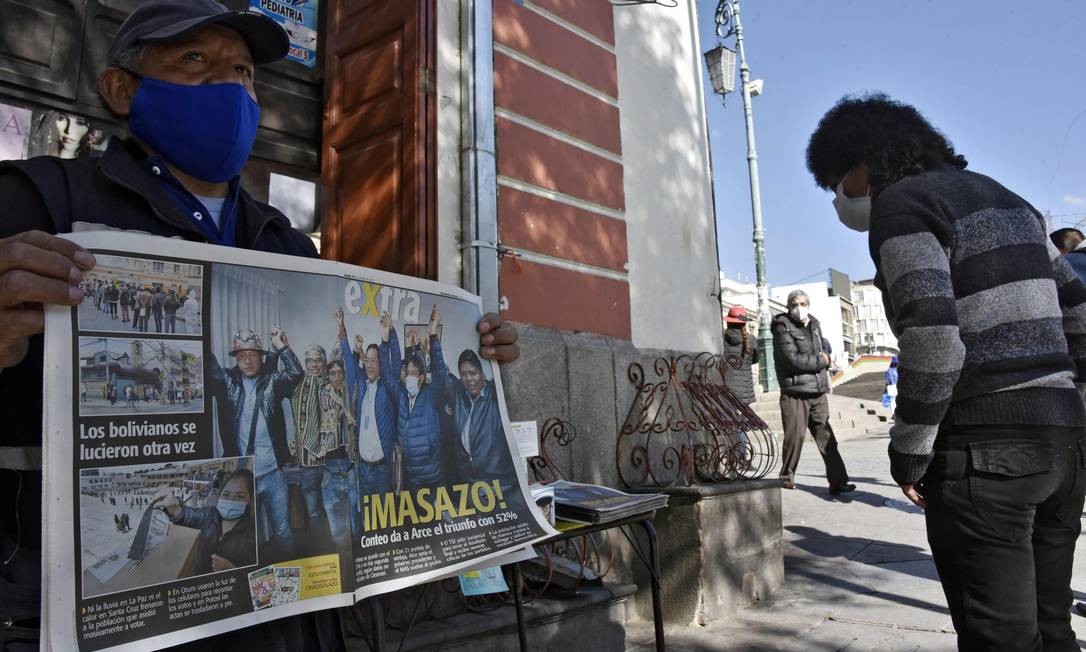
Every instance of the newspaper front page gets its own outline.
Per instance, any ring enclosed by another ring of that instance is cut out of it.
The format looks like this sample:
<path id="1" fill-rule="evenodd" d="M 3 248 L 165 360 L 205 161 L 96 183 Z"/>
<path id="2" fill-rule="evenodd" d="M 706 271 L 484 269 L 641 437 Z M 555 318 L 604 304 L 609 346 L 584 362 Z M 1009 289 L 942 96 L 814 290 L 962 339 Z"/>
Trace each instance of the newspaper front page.
<path id="1" fill-rule="evenodd" d="M 49 307 L 46 316 L 45 438 L 45 629 L 51 649 L 146 649 L 171 645 L 294 614 L 350 604 L 366 597 L 478 567 L 553 533 L 530 499 L 508 420 L 498 368 L 478 355 L 479 300 L 459 288 L 342 264 L 211 246 L 137 235 L 92 233 L 68 236 L 96 254 L 97 266 L 83 280 L 85 300 L 78 308 Z"/>

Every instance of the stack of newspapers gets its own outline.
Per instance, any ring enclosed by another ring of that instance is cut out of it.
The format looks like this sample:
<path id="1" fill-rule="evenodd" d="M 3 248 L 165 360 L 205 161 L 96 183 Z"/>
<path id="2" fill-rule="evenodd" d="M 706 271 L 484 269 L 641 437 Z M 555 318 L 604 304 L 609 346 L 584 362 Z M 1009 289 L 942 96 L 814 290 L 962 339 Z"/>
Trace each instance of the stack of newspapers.
<path id="1" fill-rule="evenodd" d="M 601 524 L 615 521 L 639 514 L 648 513 L 667 506 L 667 496 L 663 494 L 630 494 L 608 487 L 597 485 L 576 483 L 560 480 L 547 486 L 554 489 L 555 514 L 558 519 L 587 524 Z"/>

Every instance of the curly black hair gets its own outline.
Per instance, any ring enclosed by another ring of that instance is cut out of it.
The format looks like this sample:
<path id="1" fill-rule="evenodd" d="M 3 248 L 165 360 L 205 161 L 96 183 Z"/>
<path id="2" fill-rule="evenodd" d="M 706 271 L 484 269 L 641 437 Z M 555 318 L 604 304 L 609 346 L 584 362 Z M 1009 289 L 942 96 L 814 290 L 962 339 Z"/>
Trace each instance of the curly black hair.
<path id="1" fill-rule="evenodd" d="M 884 188 L 904 178 L 947 164 L 960 169 L 966 169 L 967 160 L 955 151 L 950 141 L 927 121 L 914 107 L 891 99 L 881 92 L 863 96 L 845 96 L 822 117 L 808 144 L 806 158 L 808 170 L 813 174 L 817 186 L 825 190 L 835 190 L 835 184 L 860 162 L 867 163 L 869 184 L 874 188 Z"/>

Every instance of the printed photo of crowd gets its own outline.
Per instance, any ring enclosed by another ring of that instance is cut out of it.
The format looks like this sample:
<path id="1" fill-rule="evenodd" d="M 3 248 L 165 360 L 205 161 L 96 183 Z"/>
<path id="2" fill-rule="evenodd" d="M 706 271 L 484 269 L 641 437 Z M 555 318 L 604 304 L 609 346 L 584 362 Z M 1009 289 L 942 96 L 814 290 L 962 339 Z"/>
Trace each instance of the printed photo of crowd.
<path id="1" fill-rule="evenodd" d="M 79 341 L 78 364 L 78 407 L 80 416 L 133 415 L 187 413 L 202 413 L 204 409 L 203 346 L 199 340 L 175 340 L 140 338 L 80 336 Z"/>
<path id="2" fill-rule="evenodd" d="M 94 269 L 87 272 L 80 286 L 86 298 L 78 307 L 78 322 L 80 330 L 191 335 L 202 335 L 202 308 L 200 297 L 203 280 L 203 265 L 161 260 L 105 255 L 99 255 Z"/>
<path id="3" fill-rule="evenodd" d="M 467 301 L 370 285 L 355 303 L 344 279 L 214 264 L 211 271 L 212 355 L 208 392 L 217 406 L 217 443 L 224 455 L 253 455 L 261 542 L 279 548 L 278 559 L 296 558 L 328 549 L 328 544 L 349 549 L 365 528 L 360 509 L 363 496 L 478 481 L 500 481 L 506 497 L 518 497 L 516 473 L 503 427 L 491 363 L 477 356 L 479 311 Z"/>

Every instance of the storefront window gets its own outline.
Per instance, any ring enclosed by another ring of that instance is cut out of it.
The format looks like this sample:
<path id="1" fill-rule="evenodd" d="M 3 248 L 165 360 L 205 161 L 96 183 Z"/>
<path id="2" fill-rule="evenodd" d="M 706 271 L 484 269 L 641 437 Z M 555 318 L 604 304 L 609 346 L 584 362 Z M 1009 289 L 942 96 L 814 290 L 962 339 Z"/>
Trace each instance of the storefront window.
<path id="1" fill-rule="evenodd" d="M 268 203 L 286 215 L 294 228 L 310 236 L 319 251 L 320 247 L 320 224 L 316 209 L 317 203 L 317 186 L 315 182 L 272 172 L 269 176 L 268 189 Z"/>

